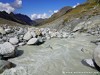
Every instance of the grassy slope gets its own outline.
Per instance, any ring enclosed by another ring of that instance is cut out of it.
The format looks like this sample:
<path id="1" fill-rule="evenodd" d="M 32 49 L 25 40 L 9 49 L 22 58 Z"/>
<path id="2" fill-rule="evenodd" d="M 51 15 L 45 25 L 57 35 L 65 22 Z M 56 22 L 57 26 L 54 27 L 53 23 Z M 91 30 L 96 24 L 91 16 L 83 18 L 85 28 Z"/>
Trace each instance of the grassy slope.
<path id="1" fill-rule="evenodd" d="M 45 23 L 45 24 L 38 27 L 46 27 L 48 25 L 52 25 L 53 23 L 57 23 L 58 21 L 63 20 L 62 24 L 65 24 L 63 23 L 68 22 L 74 19 L 75 18 L 80 18 L 80 19 L 85 16 L 88 15 L 90 17 L 94 15 L 100 14 L 100 8 L 93 9 L 95 8 L 93 7 L 97 7 L 97 4 L 95 3 L 89 3 L 91 4 L 87 3 L 83 3 L 85 4 L 82 4 L 73 9 L 72 10 L 61 17 L 51 22 L 47 23 Z"/>
<path id="2" fill-rule="evenodd" d="M 5 24 L 12 26 L 17 26 L 15 25 L 21 26 L 21 24 L 11 21 L 1 18 L 0 19 L 0 25 Z"/>

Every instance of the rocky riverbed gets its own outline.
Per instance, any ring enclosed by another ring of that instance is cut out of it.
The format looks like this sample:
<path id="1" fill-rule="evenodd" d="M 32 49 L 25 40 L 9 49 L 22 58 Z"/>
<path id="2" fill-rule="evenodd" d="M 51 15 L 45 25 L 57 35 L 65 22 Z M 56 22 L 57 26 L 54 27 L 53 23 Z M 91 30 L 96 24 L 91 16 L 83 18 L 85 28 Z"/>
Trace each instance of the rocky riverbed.
<path id="1" fill-rule="evenodd" d="M 0 44 L 0 70 L 1 74 L 0 75 L 97 75 L 98 73 L 97 68 L 91 66 L 92 61 L 91 60 L 88 64 L 87 60 L 85 63 L 83 60 L 86 59 L 89 61 L 89 59 L 93 59 L 93 54 L 96 47 L 100 45 L 99 44 L 100 41 L 98 36 L 95 36 L 88 33 L 84 33 L 77 31 L 78 32 L 69 33 L 61 30 L 59 31 L 55 30 L 57 29 L 43 28 L 39 28 L 29 27 L 31 28 L 16 27 L 4 26 L 4 25 L 0 27 Z M 98 62 L 97 64 L 99 67 L 100 62 L 96 59 L 97 57 L 95 56 L 96 62 Z M 99 57 L 98 58 L 99 60 Z"/>

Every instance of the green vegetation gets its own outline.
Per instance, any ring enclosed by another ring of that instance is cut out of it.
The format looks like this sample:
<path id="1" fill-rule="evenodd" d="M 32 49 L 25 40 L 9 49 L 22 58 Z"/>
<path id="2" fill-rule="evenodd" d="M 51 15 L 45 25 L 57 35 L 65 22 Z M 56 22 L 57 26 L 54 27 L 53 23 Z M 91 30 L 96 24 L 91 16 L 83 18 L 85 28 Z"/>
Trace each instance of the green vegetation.
<path id="1" fill-rule="evenodd" d="M 97 8 L 97 4 L 96 2 L 88 3 L 89 2 L 82 4 L 78 6 L 71 11 L 66 14 L 66 19 L 65 17 L 64 22 L 67 22 L 71 19 L 73 19 L 73 17 L 75 18 L 79 18 L 82 19 L 85 15 L 89 15 L 87 16 L 91 17 L 95 15 L 98 15 L 100 12 L 100 8 Z M 93 8 L 95 8 L 96 6 L 96 9 Z M 93 0 L 93 1 L 94 1 L 95 0 Z"/>
<path id="2" fill-rule="evenodd" d="M 92 3 L 96 2 L 94 3 L 99 3 L 100 5 L 100 0 L 87 0 L 88 2 Z"/>
<path id="3" fill-rule="evenodd" d="M 85 17 L 83 16 L 88 16 L 87 19 L 91 18 L 92 16 L 99 15 L 100 13 L 100 6 L 97 4 L 100 3 L 100 0 L 86 0 L 88 1 L 84 3 L 79 5 L 75 8 L 72 9 L 68 12 L 67 12 L 63 15 L 59 17 L 53 15 L 53 16 L 46 20 L 41 24 L 41 26 L 44 25 L 42 26 L 49 25 L 51 23 L 52 23 L 57 20 L 62 20 L 63 18 L 63 24 L 62 22 L 63 26 L 66 22 L 69 22 L 76 18 L 82 19 L 83 18 Z M 85 31 L 87 30 L 82 30 Z"/>

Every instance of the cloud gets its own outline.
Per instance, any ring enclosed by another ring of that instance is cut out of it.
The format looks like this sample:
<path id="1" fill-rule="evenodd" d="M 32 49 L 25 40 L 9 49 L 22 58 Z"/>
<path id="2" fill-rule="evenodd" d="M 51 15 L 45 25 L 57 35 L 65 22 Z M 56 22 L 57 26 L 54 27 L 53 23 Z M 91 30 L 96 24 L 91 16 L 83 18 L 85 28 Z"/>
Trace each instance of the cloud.
<path id="1" fill-rule="evenodd" d="M 74 8 L 76 7 L 81 4 L 79 3 L 77 3 L 77 4 L 72 7 Z"/>
<path id="2" fill-rule="evenodd" d="M 22 5 L 22 0 L 16 0 L 12 3 L 12 7 L 16 8 L 20 8 Z"/>
<path id="3" fill-rule="evenodd" d="M 33 20 L 41 18 L 43 19 L 51 17 L 47 14 L 45 13 L 42 14 L 32 14 L 31 17 L 32 21 Z"/>
<path id="4" fill-rule="evenodd" d="M 15 9 L 8 3 L 4 3 L 0 2 L 0 11 L 6 11 L 8 13 L 13 12 Z"/>
<path id="5" fill-rule="evenodd" d="M 53 10 L 55 11 L 49 10 L 49 13 L 51 13 L 51 15 L 58 12 L 60 10 Z"/>
<path id="6" fill-rule="evenodd" d="M 21 7 L 22 5 L 22 0 L 15 0 L 12 4 L 8 3 L 4 3 L 0 2 L 0 11 L 7 11 L 5 12 L 9 13 L 16 11 L 14 10 Z"/>
<path id="7" fill-rule="evenodd" d="M 32 14 L 30 18 L 33 20 L 37 19 L 41 19 L 39 18 L 43 19 L 48 18 L 55 13 L 59 12 L 57 11 L 59 10 L 53 10 L 55 11 L 49 10 L 49 14 L 45 13 L 41 14 Z"/>
<path id="8" fill-rule="evenodd" d="M 58 11 L 59 10 L 54 10 L 54 13 L 57 13 Z"/>

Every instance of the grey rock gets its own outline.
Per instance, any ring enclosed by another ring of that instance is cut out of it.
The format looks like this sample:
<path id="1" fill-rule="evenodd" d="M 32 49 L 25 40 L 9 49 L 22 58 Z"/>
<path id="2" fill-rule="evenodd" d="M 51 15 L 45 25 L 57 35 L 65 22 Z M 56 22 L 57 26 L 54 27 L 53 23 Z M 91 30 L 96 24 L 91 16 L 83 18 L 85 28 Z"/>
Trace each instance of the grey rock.
<path id="1" fill-rule="evenodd" d="M 38 42 L 42 42 L 41 43 L 43 42 L 43 38 L 39 36 L 40 37 L 37 37 Z"/>
<path id="2" fill-rule="evenodd" d="M 5 44 L 0 44 L 0 55 L 4 57 L 14 57 L 15 55 L 15 48 L 11 43 L 7 42 L 3 43 Z"/>
<path id="3" fill-rule="evenodd" d="M 67 38 L 68 37 L 68 33 L 64 32 L 62 32 L 62 36 L 63 38 Z"/>
<path id="4" fill-rule="evenodd" d="M 85 64 L 86 62 L 85 66 L 87 63 L 87 66 L 94 68 L 95 68 L 95 66 L 92 59 L 84 59 Z"/>
<path id="5" fill-rule="evenodd" d="M 3 60 L 0 60 L 0 72 L 1 74 L 4 70 L 12 68 L 14 66 L 11 62 Z"/>
<path id="6" fill-rule="evenodd" d="M 24 35 L 18 35 L 19 42 L 22 42 L 23 40 Z"/>
<path id="7" fill-rule="evenodd" d="M 5 29 L 5 32 L 9 34 L 10 33 L 13 31 L 9 28 L 10 29 Z"/>
<path id="8" fill-rule="evenodd" d="M 36 33 L 33 31 L 32 30 L 31 34 L 34 39 L 36 37 Z"/>
<path id="9" fill-rule="evenodd" d="M 17 30 L 17 34 L 19 35 L 22 35 L 24 33 L 24 29 L 22 28 L 20 28 L 18 32 Z"/>
<path id="10" fill-rule="evenodd" d="M 14 44 L 14 45 L 18 43 L 19 41 L 17 37 L 13 37 L 15 38 L 10 38 L 9 41 L 10 43 Z"/>
<path id="11" fill-rule="evenodd" d="M 30 39 L 27 43 L 28 45 L 32 45 L 36 43 L 38 40 L 37 38 L 34 38 Z"/>
<path id="12" fill-rule="evenodd" d="M 22 42 L 17 45 L 21 46 L 25 45 L 25 42 Z"/>
<path id="13" fill-rule="evenodd" d="M 85 22 L 82 22 L 78 24 L 73 30 L 74 31 L 81 30 L 84 26 Z"/>
<path id="14" fill-rule="evenodd" d="M 26 73 L 27 70 L 23 67 L 14 67 L 16 68 L 12 68 L 8 70 L 6 70 L 0 75 L 27 75 L 27 71 Z M 31 75 L 30 73 L 29 75 Z"/>
<path id="15" fill-rule="evenodd" d="M 98 45 L 94 51 L 94 55 L 93 53 L 95 63 L 100 67 L 100 45 Z"/>
<path id="16" fill-rule="evenodd" d="M 1 27 L 0 28 L 0 33 L 2 34 L 6 34 L 5 30 Z"/>
<path id="17" fill-rule="evenodd" d="M 8 42 L 8 38 L 5 36 L 1 39 L 6 42 L 7 40 Z"/>
<path id="18" fill-rule="evenodd" d="M 23 38 L 24 40 L 28 40 L 32 38 L 32 36 L 29 30 L 24 36 Z"/>

